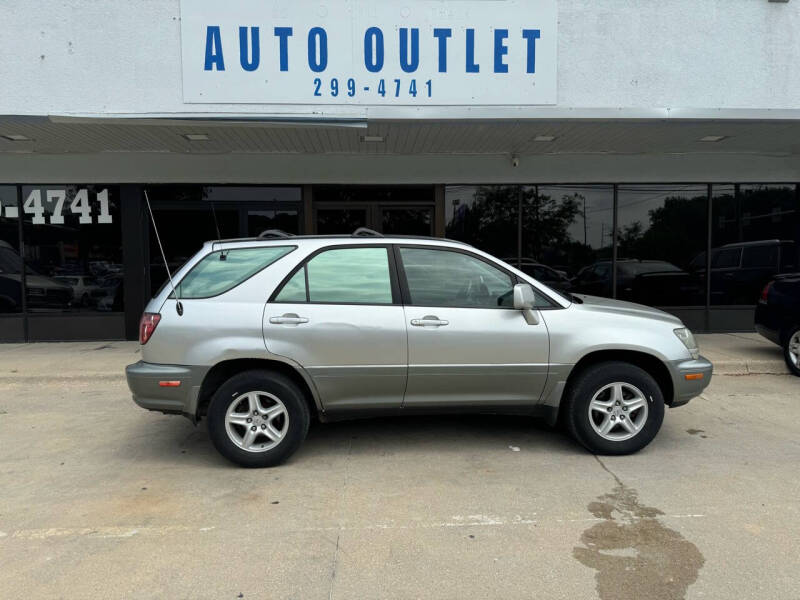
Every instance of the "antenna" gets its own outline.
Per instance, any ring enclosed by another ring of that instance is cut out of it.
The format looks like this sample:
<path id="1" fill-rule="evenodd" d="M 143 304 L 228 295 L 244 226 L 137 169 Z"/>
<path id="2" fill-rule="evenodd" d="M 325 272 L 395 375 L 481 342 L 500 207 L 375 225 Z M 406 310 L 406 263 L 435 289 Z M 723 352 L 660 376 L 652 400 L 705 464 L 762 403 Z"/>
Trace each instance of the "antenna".
<path id="1" fill-rule="evenodd" d="M 162 256 L 172 290 L 177 302 L 176 305 L 176 311 L 180 317 L 183 313 L 183 307 L 180 301 L 179 296 L 173 281 L 160 238 L 158 230 L 151 207 L 147 191 L 145 188 L 144 193 L 147 206 L 156 236 L 158 245 Z"/>

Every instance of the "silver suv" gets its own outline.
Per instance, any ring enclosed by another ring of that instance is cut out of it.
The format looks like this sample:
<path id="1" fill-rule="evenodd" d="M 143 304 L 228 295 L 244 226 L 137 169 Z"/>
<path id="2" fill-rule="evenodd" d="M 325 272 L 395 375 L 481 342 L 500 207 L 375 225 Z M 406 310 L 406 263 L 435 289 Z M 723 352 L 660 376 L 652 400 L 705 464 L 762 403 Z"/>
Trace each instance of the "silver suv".
<path id="1" fill-rule="evenodd" d="M 173 276 L 175 290 L 167 283 L 148 304 L 140 325 L 141 361 L 125 369 L 135 403 L 147 409 L 186 416 L 195 423 L 205 416 L 213 444 L 228 459 L 247 467 L 273 466 L 285 460 L 301 445 L 313 416 L 322 421 L 374 415 L 472 411 L 540 416 L 553 425 L 560 421 L 577 441 L 596 454 L 627 454 L 643 448 L 655 437 L 662 423 L 665 406 L 678 407 L 701 393 L 711 380 L 712 364 L 700 356 L 691 332 L 676 317 L 648 307 L 599 297 L 563 295 L 486 253 L 459 242 L 435 238 L 388 237 L 362 230 L 351 236 L 289 236 L 276 231 L 259 238 L 209 242 Z"/>

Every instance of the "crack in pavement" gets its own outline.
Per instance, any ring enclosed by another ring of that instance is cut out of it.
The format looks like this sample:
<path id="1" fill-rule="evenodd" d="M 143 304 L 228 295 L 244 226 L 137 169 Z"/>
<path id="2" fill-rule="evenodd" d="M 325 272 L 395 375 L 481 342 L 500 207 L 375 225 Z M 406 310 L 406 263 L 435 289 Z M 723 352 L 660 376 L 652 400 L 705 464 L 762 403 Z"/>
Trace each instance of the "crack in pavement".
<path id="1" fill-rule="evenodd" d="M 687 540 L 678 532 L 665 526 L 656 518 L 665 514 L 660 509 L 640 504 L 636 490 L 625 485 L 619 477 L 605 465 L 599 457 L 594 456 L 598 463 L 614 480 L 616 484 L 611 493 L 600 496 L 586 506 L 591 514 L 602 520 L 583 532 L 580 539 L 583 545 L 573 547 L 573 557 L 586 566 L 595 570 L 596 589 L 601 600 L 634 600 L 645 598 L 669 600 L 685 598 L 689 586 L 696 581 L 705 559 L 696 546 Z"/>

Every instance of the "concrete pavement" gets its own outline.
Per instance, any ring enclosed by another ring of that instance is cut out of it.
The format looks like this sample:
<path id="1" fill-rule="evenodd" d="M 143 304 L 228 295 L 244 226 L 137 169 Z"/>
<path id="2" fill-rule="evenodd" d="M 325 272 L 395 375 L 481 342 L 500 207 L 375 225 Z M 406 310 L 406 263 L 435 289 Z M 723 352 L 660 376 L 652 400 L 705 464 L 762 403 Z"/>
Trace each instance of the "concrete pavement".
<path id="1" fill-rule="evenodd" d="M 793 598 L 800 587 L 800 565 L 795 546 L 800 533 L 800 483 L 796 475 L 800 451 L 800 378 L 770 375 L 716 376 L 704 396 L 667 413 L 661 433 L 649 447 L 635 456 L 595 458 L 561 434 L 521 417 L 411 417 L 313 425 L 305 444 L 287 465 L 271 470 L 239 470 L 216 455 L 202 424 L 197 429 L 184 419 L 146 412 L 133 405 L 118 369 L 136 357 L 136 344 L 112 343 L 110 347 L 54 344 L 0 350 L 0 598 L 585 598 Z"/>

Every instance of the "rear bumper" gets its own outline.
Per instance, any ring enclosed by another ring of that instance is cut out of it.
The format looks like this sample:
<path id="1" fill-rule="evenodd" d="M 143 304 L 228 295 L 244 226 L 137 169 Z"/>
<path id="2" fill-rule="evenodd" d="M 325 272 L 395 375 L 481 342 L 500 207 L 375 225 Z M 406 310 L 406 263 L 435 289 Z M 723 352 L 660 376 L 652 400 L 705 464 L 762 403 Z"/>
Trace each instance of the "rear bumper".
<path id="1" fill-rule="evenodd" d="M 161 365 L 140 361 L 126 367 L 126 378 L 135 403 L 144 408 L 168 414 L 182 414 L 196 422 L 197 405 L 200 387 L 209 367 L 182 366 L 178 365 Z M 176 382 L 179 384 L 166 387 L 160 382 Z"/>
<path id="2" fill-rule="evenodd" d="M 687 403 L 693 398 L 701 394 L 710 383 L 713 371 L 713 366 L 711 362 L 701 356 L 697 359 L 671 361 L 667 363 L 673 382 L 674 391 L 672 401 L 667 403 L 673 408 Z M 687 380 L 687 375 L 692 377 Z"/>

